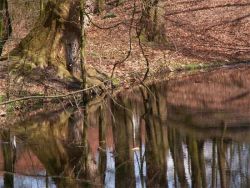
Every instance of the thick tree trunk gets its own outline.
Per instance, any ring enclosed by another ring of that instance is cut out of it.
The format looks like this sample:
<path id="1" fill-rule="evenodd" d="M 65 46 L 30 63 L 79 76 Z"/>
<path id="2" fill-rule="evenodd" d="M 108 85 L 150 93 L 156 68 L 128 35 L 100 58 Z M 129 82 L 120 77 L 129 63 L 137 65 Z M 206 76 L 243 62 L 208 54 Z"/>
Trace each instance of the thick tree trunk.
<path id="1" fill-rule="evenodd" d="M 99 14 L 104 10 L 105 2 L 105 0 L 95 0 L 95 2 L 94 13 Z"/>
<path id="2" fill-rule="evenodd" d="M 11 22 L 8 10 L 8 4 L 7 0 L 1 0 L 0 3 L 0 56 L 2 53 L 3 47 L 6 41 L 10 35 L 12 31 L 11 24 Z"/>
<path id="3" fill-rule="evenodd" d="M 79 20 L 80 13 L 79 15 L 80 1 L 62 0 L 50 0 L 47 4 L 44 12 L 32 30 L 20 43 L 18 47 L 13 50 L 10 54 L 15 60 L 19 60 L 15 67 L 17 69 L 25 67 L 25 70 L 35 67 L 39 67 L 44 68 L 49 66 L 56 68 L 59 77 L 66 78 L 73 77 L 82 80 L 81 55 L 80 51 L 81 45 L 81 32 Z M 105 79 L 105 75 L 99 74 L 94 68 L 87 67 L 87 85 L 94 85 L 99 84 Z"/>
<path id="4" fill-rule="evenodd" d="M 144 30 L 144 32 L 148 41 L 154 41 L 163 42 L 165 41 L 165 37 L 164 32 L 165 34 L 164 21 L 164 17 L 163 17 L 165 12 L 164 11 L 164 2 L 160 0 L 143 0 L 142 21 L 141 25 L 142 23 Z"/>

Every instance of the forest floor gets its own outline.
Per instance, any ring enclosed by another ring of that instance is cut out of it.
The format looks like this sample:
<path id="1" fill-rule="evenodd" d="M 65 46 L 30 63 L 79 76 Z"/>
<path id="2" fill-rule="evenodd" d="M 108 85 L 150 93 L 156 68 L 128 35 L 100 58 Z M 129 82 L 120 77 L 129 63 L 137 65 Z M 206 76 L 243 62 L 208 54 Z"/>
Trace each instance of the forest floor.
<path id="1" fill-rule="evenodd" d="M 167 71 L 171 71 L 202 68 L 214 65 L 219 65 L 227 63 L 232 63 L 249 61 L 250 57 L 250 2 L 242 0 L 235 0 L 231 1 L 227 0 L 215 1 L 216 0 L 202 1 L 179 1 L 171 0 L 162 5 L 166 12 L 164 15 L 166 36 L 168 43 L 163 45 L 159 43 L 147 42 L 143 36 L 140 38 L 143 50 L 147 59 L 143 55 L 135 31 L 138 15 L 135 15 L 135 19 L 132 25 L 131 35 L 129 32 L 133 9 L 133 4 L 129 1 L 125 1 L 123 5 L 116 8 L 107 9 L 103 14 L 92 18 L 94 23 L 101 27 L 108 27 L 120 23 L 126 23 L 114 28 L 105 30 L 95 27 L 90 27 L 87 36 L 89 41 L 87 46 L 88 62 L 110 75 L 114 63 L 121 62 L 115 71 L 116 76 L 123 77 L 130 83 L 134 78 L 134 73 L 141 74 L 145 73 L 146 67 L 146 62 L 148 60 L 151 75 L 157 75 Z M 123 62 L 130 48 L 130 38 L 131 40 L 131 55 Z M 140 15 L 140 6 L 137 5 L 136 13 Z M 107 15 L 111 17 L 104 19 Z"/>
<path id="2" fill-rule="evenodd" d="M 87 31 L 87 46 L 86 44 L 87 63 L 110 76 L 115 63 L 117 66 L 114 72 L 116 84 L 125 88 L 131 88 L 131 86 L 138 84 L 138 80 L 141 80 L 149 66 L 149 78 L 154 78 L 160 76 L 168 77 L 169 73 L 184 70 L 193 70 L 215 66 L 219 66 L 224 64 L 249 61 L 250 57 L 250 4 L 248 0 L 225 0 L 191 1 L 181 0 L 177 2 L 174 0 L 169 0 L 160 7 L 168 11 L 164 14 L 166 36 L 168 43 L 163 45 L 158 42 L 148 42 L 143 35 L 140 37 L 141 45 L 136 34 L 136 29 L 141 11 L 141 5 L 137 1 L 134 19 L 132 21 L 134 5 L 132 1 L 124 1 L 121 6 L 115 7 L 111 6 L 107 6 L 105 11 L 99 15 L 92 15 Z M 14 0 L 9 1 L 14 3 L 9 5 L 10 13 L 15 18 L 12 22 L 13 28 L 12 39 L 7 42 L 5 46 L 4 53 L 6 54 L 13 49 L 30 30 L 34 22 L 34 13 L 31 8 L 28 11 Z M 8 69 L 2 65 L 0 79 L 0 96 L 5 94 L 7 74 L 3 71 Z M 44 84 L 38 82 L 32 90 L 41 94 L 44 92 Z M 68 92 L 63 89 L 59 92 Z M 26 11 L 26 17 L 22 14 Z M 55 89 L 52 93 L 56 93 Z M 21 10 L 15 12 L 17 9 Z"/>

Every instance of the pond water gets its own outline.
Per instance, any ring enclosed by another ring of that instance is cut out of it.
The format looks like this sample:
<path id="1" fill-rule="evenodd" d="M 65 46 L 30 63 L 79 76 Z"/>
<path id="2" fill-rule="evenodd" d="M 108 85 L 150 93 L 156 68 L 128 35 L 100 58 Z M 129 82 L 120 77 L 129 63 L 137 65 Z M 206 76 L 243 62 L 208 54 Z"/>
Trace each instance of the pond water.
<path id="1" fill-rule="evenodd" d="M 196 187 L 250 187 L 250 69 L 247 65 L 231 68 L 223 68 L 211 71 L 189 75 L 183 75 L 170 80 L 151 84 L 146 87 L 138 87 L 131 91 L 123 92 L 112 98 L 108 96 L 105 100 L 90 104 L 87 109 L 73 108 L 64 108 L 60 110 L 43 112 L 17 123 L 10 128 L 0 130 L 1 141 L 0 156 L 0 187 L 7 187 L 106 187 L 110 188 L 115 187 Z"/>

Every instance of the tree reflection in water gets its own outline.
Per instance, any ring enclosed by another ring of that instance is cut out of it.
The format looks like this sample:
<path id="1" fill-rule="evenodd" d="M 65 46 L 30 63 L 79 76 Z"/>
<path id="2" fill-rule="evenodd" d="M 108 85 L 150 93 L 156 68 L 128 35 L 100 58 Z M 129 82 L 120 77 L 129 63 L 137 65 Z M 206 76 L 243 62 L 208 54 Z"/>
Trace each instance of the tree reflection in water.
<path id="1" fill-rule="evenodd" d="M 229 84 L 214 82 L 213 86 L 201 77 L 193 76 L 191 81 L 196 80 L 199 85 L 188 84 L 188 80 L 183 79 L 150 85 L 146 88 L 142 87 L 126 94 L 119 94 L 113 99 L 109 98 L 94 105 L 89 105 L 84 109 L 69 109 L 34 117 L 27 121 L 19 123 L 8 131 L 1 130 L 1 158 L 4 183 L 5 187 L 27 183 L 24 178 L 23 182 L 17 180 L 20 175 L 26 177 L 26 181 L 35 182 L 39 180 L 39 185 L 46 187 L 54 186 L 59 187 L 105 186 L 110 187 L 214 187 L 250 187 L 250 167 L 250 129 L 248 116 L 249 112 L 246 101 L 250 101 L 248 95 L 223 103 L 226 97 L 230 99 L 234 95 L 235 87 Z M 208 93 L 211 88 L 218 90 L 231 90 L 230 96 Z M 18 139 L 17 149 L 13 148 L 10 143 L 14 134 Z M 32 170 L 27 171 L 26 167 L 32 163 Z M 235 102 L 243 104 L 235 108 Z M 189 97 L 191 92 L 196 98 Z M 25 157 L 28 150 L 30 157 Z M 212 79 L 214 75 L 212 75 L 207 79 Z M 224 82 L 228 81 L 225 77 Z"/>

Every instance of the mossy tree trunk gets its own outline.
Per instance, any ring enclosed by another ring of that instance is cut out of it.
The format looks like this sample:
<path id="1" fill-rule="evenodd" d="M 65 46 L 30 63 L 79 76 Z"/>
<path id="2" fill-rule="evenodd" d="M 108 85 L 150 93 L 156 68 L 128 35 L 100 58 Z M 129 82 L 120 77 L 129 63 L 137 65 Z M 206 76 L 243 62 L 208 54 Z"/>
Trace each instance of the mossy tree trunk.
<path id="1" fill-rule="evenodd" d="M 104 10 L 105 2 L 105 0 L 95 0 L 95 2 L 94 13 L 99 14 Z"/>
<path id="2" fill-rule="evenodd" d="M 0 56 L 2 53 L 3 47 L 6 41 L 10 35 L 12 31 L 11 22 L 8 10 L 8 4 L 7 0 L 0 0 Z"/>
<path id="3" fill-rule="evenodd" d="M 143 0 L 142 19 L 142 23 L 141 23 L 144 29 L 144 32 L 148 41 L 159 41 L 163 42 L 165 40 L 164 21 L 163 17 L 164 13 L 164 8 L 161 7 L 164 6 L 163 2 L 160 0 Z"/>
<path id="4" fill-rule="evenodd" d="M 48 67 L 52 67 L 56 69 L 58 76 L 65 78 L 73 77 L 82 80 L 82 72 L 83 68 L 81 67 L 82 63 L 81 59 L 86 57 L 82 57 L 81 50 L 83 44 L 82 37 L 82 28 L 79 20 L 80 14 L 80 7 L 82 6 L 81 1 L 61 0 L 49 0 L 42 15 L 37 22 L 31 31 L 10 54 L 13 59 L 18 62 L 14 68 L 26 67 L 30 68 L 37 67 L 43 68 Z M 87 76 L 86 81 L 88 85 L 93 85 L 100 84 L 105 78 L 104 74 L 100 74 L 94 69 L 87 66 L 86 74 Z"/>

